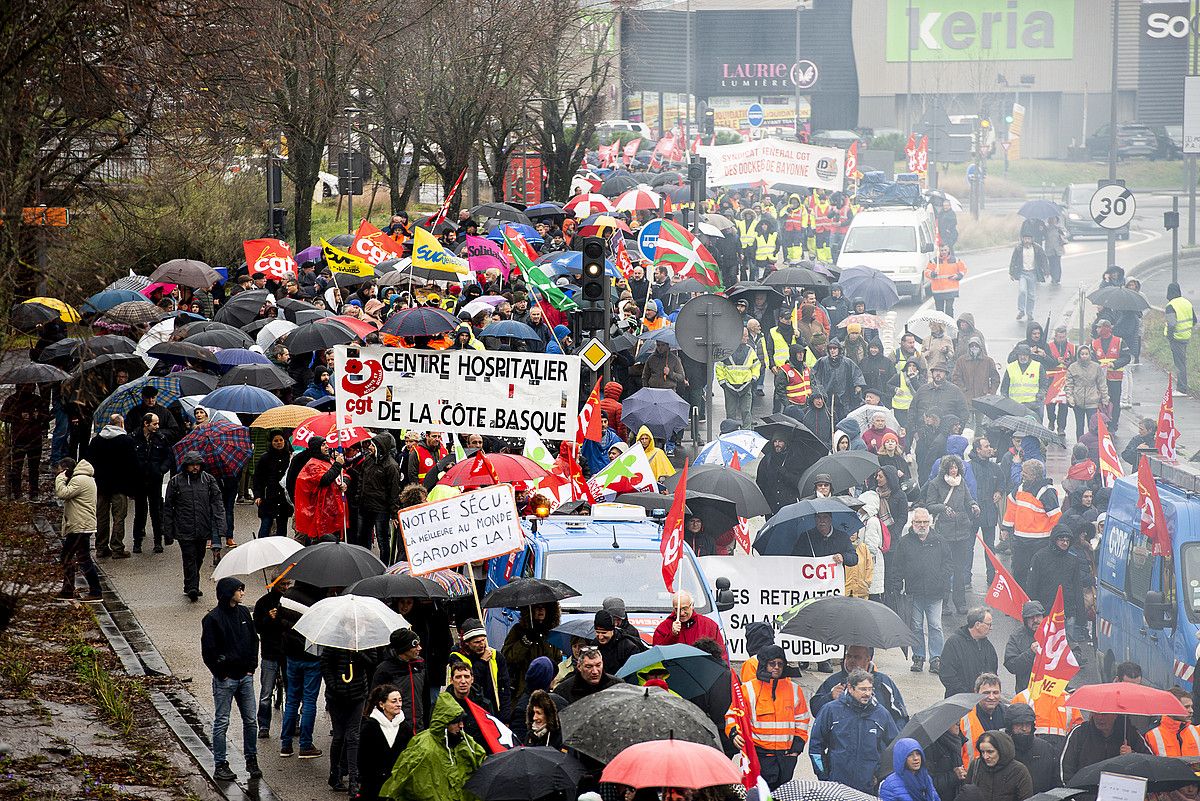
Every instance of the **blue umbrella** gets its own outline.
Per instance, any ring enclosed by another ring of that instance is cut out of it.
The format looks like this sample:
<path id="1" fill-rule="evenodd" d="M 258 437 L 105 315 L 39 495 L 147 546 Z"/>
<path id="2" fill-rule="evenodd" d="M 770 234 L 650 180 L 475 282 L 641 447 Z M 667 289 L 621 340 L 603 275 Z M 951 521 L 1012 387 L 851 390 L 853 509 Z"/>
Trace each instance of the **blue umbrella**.
<path id="1" fill-rule="evenodd" d="M 706 694 L 717 682 L 728 675 L 728 670 L 722 661 L 693 646 L 682 644 L 654 646 L 643 652 L 630 657 L 616 674 L 619 678 L 624 678 L 632 684 L 637 684 L 637 673 L 649 667 L 661 664 L 669 673 L 667 684 L 669 688 L 684 698 L 694 698 Z"/>
<path id="2" fill-rule="evenodd" d="M 561 204 L 553 202 L 545 202 L 528 207 L 525 211 L 526 216 L 534 219 L 547 217 L 564 216 L 565 213 Z"/>
<path id="3" fill-rule="evenodd" d="M 540 233 L 531 226 L 520 223 L 504 222 L 493 227 L 487 234 L 487 238 L 498 243 L 503 243 L 503 232 L 505 228 L 520 234 L 526 241 L 532 244 L 541 244 L 544 240 Z"/>
<path id="4" fill-rule="evenodd" d="M 571 275 L 578 276 L 582 274 L 582 251 L 559 251 L 550 254 L 546 254 L 538 258 L 535 263 L 543 268 L 547 275 L 552 278 L 564 275 Z M 621 277 L 615 266 L 611 260 L 606 259 L 605 263 L 606 271 L 610 277 L 617 278 Z"/>
<path id="5" fill-rule="evenodd" d="M 671 349 L 678 350 L 679 346 L 674 326 L 670 326 L 643 333 L 638 337 L 645 342 L 665 342 Z"/>
<path id="6" fill-rule="evenodd" d="M 213 409 L 246 414 L 259 414 L 273 408 L 283 405 L 282 401 L 267 391 L 253 385 L 228 385 L 214 390 L 203 398 L 200 405 Z"/>
<path id="7" fill-rule="evenodd" d="M 490 337 L 512 338 L 540 342 L 542 338 L 530 326 L 515 320 L 503 320 L 489 324 L 478 335 L 485 338 Z"/>
<path id="8" fill-rule="evenodd" d="M 1063 211 L 1057 204 L 1052 201 L 1042 199 L 1028 200 L 1022 205 L 1018 211 L 1019 215 L 1028 219 L 1034 219 L 1045 220 L 1062 215 Z"/>
<path id="9" fill-rule="evenodd" d="M 792 555 L 797 540 L 805 533 L 815 528 L 817 513 L 831 513 L 834 530 L 849 534 L 861 529 L 864 525 L 858 515 L 841 501 L 833 498 L 811 498 L 785 506 L 769 519 L 766 525 L 758 534 L 754 542 L 754 550 L 761 555 Z"/>
<path id="10" fill-rule="evenodd" d="M 730 466 L 733 458 L 736 454 L 740 464 L 744 465 L 758 458 L 757 454 L 739 445 L 721 438 L 717 438 L 704 447 L 697 455 L 694 460 L 693 464 L 714 464 L 726 466 Z"/>
<path id="11" fill-rule="evenodd" d="M 867 309 L 885 311 L 899 303 L 899 295 L 892 279 L 878 270 L 865 266 L 855 266 L 842 271 L 839 280 L 847 297 L 860 297 L 864 299 Z"/>
<path id="12" fill-rule="evenodd" d="M 643 388 L 627 398 L 622 407 L 622 421 L 632 431 L 644 424 L 658 441 L 665 441 L 686 427 L 689 413 L 689 404 L 671 389 Z"/>
<path id="13" fill-rule="evenodd" d="M 99 404 L 93 418 L 97 429 L 108 423 L 112 414 L 126 415 L 132 408 L 142 402 L 142 389 L 147 386 L 154 386 L 159 392 L 157 398 L 160 405 L 167 406 L 179 399 L 184 394 L 180 380 L 176 375 L 158 376 L 145 375 L 120 386 Z"/>
<path id="14" fill-rule="evenodd" d="M 216 352 L 216 358 L 222 373 L 227 372 L 235 366 L 246 364 L 270 364 L 269 360 L 262 354 L 243 348 L 227 348 Z"/>
<path id="15" fill-rule="evenodd" d="M 140 301 L 146 301 L 146 297 L 138 292 L 126 289 L 109 289 L 97 293 L 88 298 L 80 307 L 81 312 L 95 314 L 104 312 L 122 303 Z"/>

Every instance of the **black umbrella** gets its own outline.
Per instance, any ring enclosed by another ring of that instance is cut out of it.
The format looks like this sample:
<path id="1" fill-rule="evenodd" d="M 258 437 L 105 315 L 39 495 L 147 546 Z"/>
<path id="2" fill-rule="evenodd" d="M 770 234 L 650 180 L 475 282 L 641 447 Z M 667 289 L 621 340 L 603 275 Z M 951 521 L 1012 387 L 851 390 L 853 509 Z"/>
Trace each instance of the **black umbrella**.
<path id="1" fill-rule="evenodd" d="M 465 783 L 465 789 L 483 801 L 522 801 L 530 799 L 561 798 L 574 798 L 585 771 L 577 759 L 554 748 L 541 746 L 533 747 L 519 746 L 488 756 Z"/>
<path id="2" fill-rule="evenodd" d="M 686 495 L 686 514 L 702 519 L 704 531 L 715 538 L 737 526 L 739 516 L 734 502 L 722 497 L 689 488 Z"/>
<path id="3" fill-rule="evenodd" d="M 762 423 L 754 427 L 754 431 L 769 440 L 780 439 L 789 444 L 789 449 L 797 453 L 808 453 L 827 454 L 829 450 L 816 434 L 802 423 L 794 418 L 780 414 L 766 417 Z"/>
<path id="4" fill-rule="evenodd" d="M 13 307 L 10 312 L 9 321 L 15 328 L 26 331 L 31 330 L 37 326 L 60 318 L 61 312 L 55 309 L 33 302 L 24 302 Z"/>
<path id="5" fill-rule="evenodd" d="M 915 739 L 923 748 L 928 748 L 965 715 L 984 697 L 980 693 L 959 693 L 936 703 L 915 714 L 903 728 L 896 739 L 905 738 Z M 894 739 L 881 756 L 880 766 L 887 774 L 892 771 L 892 753 L 895 743 Z"/>
<path id="6" fill-rule="evenodd" d="M 318 308 L 311 303 L 298 299 L 285 297 L 277 300 L 276 303 L 277 308 L 283 310 L 285 318 L 292 322 L 297 322 L 295 315 L 298 310 L 314 310 Z"/>
<path id="7" fill-rule="evenodd" d="M 470 218 L 480 221 L 491 219 L 527 225 L 532 225 L 530 218 L 521 210 L 509 204 L 500 202 L 489 202 L 470 208 Z"/>
<path id="8" fill-rule="evenodd" d="M 1064 440 L 1062 436 L 1046 427 L 1031 417 L 1019 417 L 1012 415 L 1004 415 L 993 421 L 992 426 L 1011 432 L 1016 435 L 1027 436 L 1033 436 L 1041 440 L 1046 440 L 1062 444 Z"/>
<path id="9" fill-rule="evenodd" d="M 248 348 L 255 343 L 248 335 L 236 328 L 232 328 L 225 330 L 215 329 L 203 331 L 199 333 L 186 335 L 184 341 L 197 345 L 218 348 Z"/>
<path id="10" fill-rule="evenodd" d="M 170 364 L 185 364 L 189 362 L 197 363 L 217 368 L 218 361 L 214 352 L 209 349 L 188 341 L 169 341 L 156 344 L 147 351 L 147 355 Z"/>
<path id="11" fill-rule="evenodd" d="M 346 288 L 363 284 L 375 280 L 374 275 L 357 275 L 346 273 L 332 273 L 330 279 L 330 283 L 334 286 L 341 288 Z"/>
<path id="12" fill-rule="evenodd" d="M 183 259 L 173 259 L 158 266 L 149 278 L 152 284 L 157 282 L 177 284 L 191 288 L 202 289 L 207 289 L 220 281 L 222 276 L 206 263 L 197 260 Z"/>
<path id="13" fill-rule="evenodd" d="M 336 321 L 329 322 L 314 322 L 304 323 L 278 340 L 293 354 L 321 351 L 339 344 L 347 344 L 357 340 L 357 336 L 347 327 Z"/>
<path id="14" fill-rule="evenodd" d="M 879 471 L 878 456 L 863 452 L 846 451 L 831 454 L 823 457 L 806 470 L 799 483 L 801 496 L 813 494 L 813 476 L 820 474 L 829 474 L 831 481 L 833 494 L 842 494 L 857 486 Z"/>
<path id="15" fill-rule="evenodd" d="M 781 299 L 782 295 L 773 287 L 762 284 L 750 282 L 741 282 L 725 294 L 732 300 L 744 299 L 748 300 L 752 305 L 758 294 L 765 294 L 769 300 L 774 299 Z"/>
<path id="16" fill-rule="evenodd" d="M 383 573 L 359 580 L 345 589 L 345 593 L 387 600 L 397 598 L 448 599 L 449 595 L 444 588 L 431 579 L 415 575 Z"/>
<path id="17" fill-rule="evenodd" d="M 1190 765 L 1182 759 L 1174 757 L 1164 757 L 1148 754 L 1130 753 L 1100 761 L 1079 770 L 1067 783 L 1071 787 L 1092 789 L 1099 786 L 1102 771 L 1143 778 L 1148 780 L 1147 790 L 1154 792 L 1164 792 L 1200 782 Z M 1135 731 L 1133 736 L 1139 736 Z"/>
<path id="18" fill-rule="evenodd" d="M 297 553 L 294 563 L 287 575 L 290 580 L 304 582 L 319 587 L 346 587 L 362 579 L 383 574 L 387 567 L 369 550 L 361 546 L 340 542 L 325 542 L 309 546 Z"/>
<path id="19" fill-rule="evenodd" d="M 1150 306 L 1149 302 L 1143 294 L 1134 290 L 1120 286 L 1104 286 L 1092 292 L 1088 297 L 1089 301 L 1096 305 L 1112 311 L 1146 311 Z"/>
<path id="20" fill-rule="evenodd" d="M 218 386 L 243 385 L 252 385 L 271 392 L 292 388 L 295 383 L 290 375 L 274 365 L 253 363 L 234 366 L 218 380 Z"/>
<path id="21" fill-rule="evenodd" d="M 239 330 L 237 327 L 228 324 L 205 319 L 186 321 L 181 322 L 177 321 L 174 330 L 174 335 L 178 338 L 185 338 L 192 335 L 207 331 L 216 331 Z"/>
<path id="22" fill-rule="evenodd" d="M 8 385 L 31 384 L 44 384 L 57 383 L 69 379 L 70 374 L 52 365 L 34 362 L 21 365 L 0 376 L 0 384 Z"/>
<path id="23" fill-rule="evenodd" d="M 353 243 L 355 235 L 347 233 L 348 234 L 339 234 L 327 239 L 327 242 L 337 248 L 349 248 Z"/>
<path id="24" fill-rule="evenodd" d="M 701 465 L 691 467 L 688 474 L 688 489 L 708 493 L 734 502 L 740 516 L 747 518 L 771 514 L 771 508 L 754 479 L 744 473 L 719 465 Z M 668 490 L 674 491 L 681 477 L 679 472 L 665 480 Z"/>
<path id="25" fill-rule="evenodd" d="M 129 373 L 131 378 L 139 377 L 147 371 L 148 367 L 145 361 L 141 356 L 131 353 L 111 353 L 97 356 L 82 363 L 78 369 L 85 372 L 103 367 L 108 367 L 112 369 L 124 369 Z"/>
<path id="26" fill-rule="evenodd" d="M 84 343 L 89 340 L 78 337 L 67 337 L 51 344 L 42 350 L 37 360 L 42 363 L 57 363 L 68 364 L 77 360 Z M 132 352 L 137 345 L 131 340 L 127 340 L 134 345 L 128 352 Z M 129 339 L 123 336 L 119 339 Z M 100 339 L 103 337 L 96 337 L 92 339 Z"/>
<path id="27" fill-rule="evenodd" d="M 562 621 L 559 626 L 551 630 L 568 636 L 591 640 L 595 638 L 594 615 L 587 615 L 577 615 L 569 616 Z"/>
<path id="28" fill-rule="evenodd" d="M 392 315 L 382 326 L 381 332 L 405 338 L 426 337 L 434 337 L 455 330 L 460 322 L 444 310 L 432 307 L 419 307 L 399 311 Z"/>
<path id="29" fill-rule="evenodd" d="M 1060 206 L 1052 201 L 1041 199 L 1028 200 L 1018 209 L 1018 215 L 1030 219 L 1047 220 L 1053 217 L 1061 216 L 1063 212 Z"/>
<path id="30" fill-rule="evenodd" d="M 239 327 L 244 326 L 255 319 L 270 296 L 269 290 L 263 289 L 242 291 L 230 299 L 226 300 L 214 315 L 213 320 Z"/>
<path id="31" fill-rule="evenodd" d="M 335 316 L 334 313 L 326 309 L 312 308 L 314 309 L 301 309 L 294 312 L 294 322 L 298 325 L 321 320 Z"/>
<path id="32" fill-rule="evenodd" d="M 602 184 L 599 193 L 609 198 L 613 198 L 637 186 L 639 181 L 631 175 L 625 174 L 618 174 L 609 176 Z"/>
<path id="33" fill-rule="evenodd" d="M 975 410 L 993 419 L 1009 415 L 1019 417 L 1032 414 L 1028 408 L 1006 396 L 998 395 L 987 395 L 972 399 L 971 403 Z"/>
<path id="34" fill-rule="evenodd" d="M 179 381 L 182 396 L 197 395 L 206 395 L 217 387 L 218 377 L 212 374 L 191 370 L 185 370 L 170 374 Z"/>
<path id="35" fill-rule="evenodd" d="M 719 748 L 719 737 L 715 725 L 697 705 L 659 688 L 637 687 L 622 683 L 593 694 L 573 703 L 560 713 L 564 744 L 603 763 L 608 763 L 627 747 L 642 742 L 670 739 L 683 740 Z"/>
<path id="36" fill-rule="evenodd" d="M 833 529 L 848 535 L 863 528 L 863 523 L 857 514 L 838 498 L 813 498 L 786 505 L 773 515 L 756 537 L 753 548 L 759 555 L 805 555 L 794 553 L 797 540 L 815 527 L 817 514 L 832 514 Z"/>
<path id="37" fill-rule="evenodd" d="M 547 603 L 553 603 L 566 598 L 578 597 L 582 594 L 561 581 L 550 579 L 528 578 L 517 578 L 507 584 L 492 591 L 485 596 L 482 603 L 482 608 L 518 608 Z"/>
<path id="38" fill-rule="evenodd" d="M 857 645 L 879 648 L 911 646 L 916 642 L 913 633 L 894 611 L 882 603 L 848 596 L 825 596 L 809 600 L 788 611 L 782 632 L 815 640 L 828 645 Z"/>
<path id="39" fill-rule="evenodd" d="M 770 273 L 762 283 L 764 287 L 772 288 L 777 287 L 820 287 L 829 285 L 828 279 L 812 270 L 802 267 L 785 267 Z"/>
<path id="40" fill-rule="evenodd" d="M 674 282 L 669 287 L 667 291 L 667 296 L 674 296 L 682 294 L 686 294 L 705 293 L 713 291 L 713 288 L 703 284 L 693 277 L 687 277 Z"/>
<path id="41" fill-rule="evenodd" d="M 684 180 L 683 176 L 680 172 L 672 171 L 655 174 L 649 181 L 649 185 L 653 188 L 670 185 L 680 185 Z"/>

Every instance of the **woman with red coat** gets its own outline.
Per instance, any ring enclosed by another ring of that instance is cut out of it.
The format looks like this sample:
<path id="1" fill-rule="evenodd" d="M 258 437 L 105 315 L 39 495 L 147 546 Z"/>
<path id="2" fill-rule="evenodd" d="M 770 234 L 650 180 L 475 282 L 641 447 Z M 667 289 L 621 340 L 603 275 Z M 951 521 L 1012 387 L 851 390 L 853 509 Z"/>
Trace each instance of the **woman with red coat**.
<path id="1" fill-rule="evenodd" d="M 341 453 L 333 455 L 324 439 L 315 436 L 309 447 L 310 451 L 314 450 L 312 445 L 316 444 L 317 455 L 313 455 L 302 468 L 296 480 L 294 496 L 296 532 L 307 538 L 307 544 L 328 539 L 341 540 L 346 528 L 346 505 L 344 496 L 345 480 L 342 474 L 346 461 Z"/>

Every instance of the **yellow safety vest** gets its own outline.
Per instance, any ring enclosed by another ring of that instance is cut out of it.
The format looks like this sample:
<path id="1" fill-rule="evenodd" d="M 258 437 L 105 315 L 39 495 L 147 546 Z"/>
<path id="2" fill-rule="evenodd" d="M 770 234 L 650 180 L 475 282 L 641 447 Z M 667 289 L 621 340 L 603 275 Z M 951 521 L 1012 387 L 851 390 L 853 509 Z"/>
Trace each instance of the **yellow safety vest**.
<path id="1" fill-rule="evenodd" d="M 1166 307 L 1174 311 L 1176 319 L 1175 332 L 1171 333 L 1164 324 L 1164 336 L 1168 336 L 1172 339 L 1178 341 L 1187 341 L 1191 338 L 1195 321 L 1193 307 L 1189 300 L 1179 297 L 1168 302 Z"/>
<path id="2" fill-rule="evenodd" d="M 772 232 L 765 238 L 761 235 L 755 235 L 756 246 L 755 259 L 758 261 L 773 261 L 777 248 L 777 232 Z"/>
<path id="3" fill-rule="evenodd" d="M 772 343 L 772 363 L 775 367 L 779 367 L 788 361 L 790 345 L 795 343 L 794 335 L 791 341 L 786 340 L 779 331 L 778 325 L 770 329 L 769 333 Z"/>
<path id="4" fill-rule="evenodd" d="M 1019 363 L 1015 361 L 1007 365 L 1007 373 L 1009 380 L 1008 396 L 1013 401 L 1024 404 L 1032 403 L 1036 400 L 1040 384 L 1041 363 L 1031 359 L 1029 366 L 1022 370 Z"/>
<path id="5" fill-rule="evenodd" d="M 754 245 L 756 237 L 756 230 L 757 220 L 745 220 L 740 218 L 734 221 L 739 233 L 740 243 L 743 249 Z"/>
<path id="6" fill-rule="evenodd" d="M 899 386 L 892 399 L 892 406 L 893 410 L 909 410 L 913 398 L 913 394 L 907 380 L 907 376 L 904 372 L 900 372 Z"/>
<path id="7" fill-rule="evenodd" d="M 720 383 L 736 386 L 747 384 L 758 377 L 761 371 L 761 364 L 753 347 L 749 347 L 746 361 L 742 364 L 727 363 L 725 359 L 718 361 L 715 365 L 715 378 Z"/>

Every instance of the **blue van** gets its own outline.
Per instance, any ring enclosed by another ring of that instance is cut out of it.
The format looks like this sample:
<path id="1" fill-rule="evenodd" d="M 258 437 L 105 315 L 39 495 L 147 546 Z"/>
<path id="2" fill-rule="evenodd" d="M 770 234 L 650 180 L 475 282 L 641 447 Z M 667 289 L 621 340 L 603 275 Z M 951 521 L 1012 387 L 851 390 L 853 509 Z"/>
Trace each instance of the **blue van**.
<path id="1" fill-rule="evenodd" d="M 1136 473 L 1118 480 L 1112 490 L 1099 552 L 1097 600 L 1097 651 L 1101 678 L 1105 681 L 1113 680 L 1117 663 L 1131 660 L 1142 666 L 1145 681 L 1163 690 L 1175 686 L 1190 690 L 1197 657 L 1197 630 L 1200 625 L 1200 470 L 1189 464 L 1173 465 L 1152 457 L 1150 461 L 1173 545 L 1169 556 L 1154 556 L 1149 541 L 1141 534 Z"/>
<path id="2" fill-rule="evenodd" d="M 561 606 L 564 621 L 572 616 L 591 618 L 607 597 L 618 596 L 624 600 L 629 621 L 639 629 L 647 641 L 657 625 L 672 612 L 672 599 L 663 586 L 660 549 L 662 520 L 648 517 L 643 507 L 624 504 L 595 504 L 591 516 L 551 516 L 544 519 L 528 518 L 524 521 L 526 545 L 518 575 L 561 580 L 582 594 L 562 601 Z M 695 611 L 721 624 L 718 612 L 732 607 L 733 599 L 728 580 L 708 581 L 693 552 L 686 544 L 675 586 L 690 591 L 694 597 Z M 489 642 L 502 643 L 519 616 L 519 609 L 485 609 Z M 555 643 L 566 646 L 566 637 Z"/>

